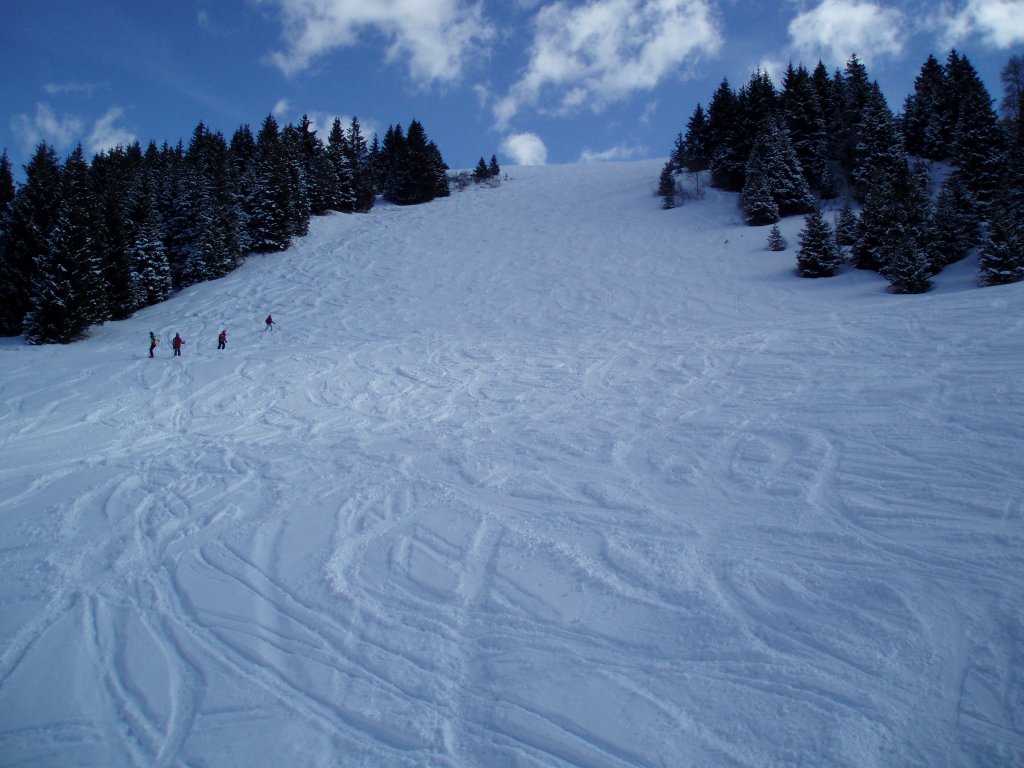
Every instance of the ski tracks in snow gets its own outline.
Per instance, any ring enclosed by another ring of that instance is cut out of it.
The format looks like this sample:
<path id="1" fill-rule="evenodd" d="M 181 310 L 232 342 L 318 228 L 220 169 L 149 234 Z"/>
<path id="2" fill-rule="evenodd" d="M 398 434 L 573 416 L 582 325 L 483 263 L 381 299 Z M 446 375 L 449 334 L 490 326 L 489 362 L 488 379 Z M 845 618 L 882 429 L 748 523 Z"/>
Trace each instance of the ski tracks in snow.
<path id="1" fill-rule="evenodd" d="M 369 216 L 332 216 L 284 255 L 255 257 L 223 280 L 197 287 L 65 350 L 17 350 L 0 397 L 4 529 L 17 533 L 0 552 L 5 617 L 0 655 L 0 750 L 14 764 L 72 753 L 78 763 L 167 765 L 262 764 L 436 766 L 759 766 L 807 763 L 851 766 L 1005 764 L 1024 753 L 1019 714 L 1021 526 L 1019 341 L 998 334 L 1002 315 L 980 316 L 971 296 L 888 297 L 823 298 L 774 263 L 723 203 L 695 203 L 671 214 L 690 218 L 688 242 L 648 195 L 658 168 L 521 169 L 522 178 L 413 209 L 381 205 Z M 186 337 L 184 357 L 149 360 L 124 353 L 150 329 Z M 230 331 L 227 351 L 213 349 L 222 327 Z M 572 190 L 592 190 L 582 208 Z M 268 310 L 279 325 L 263 331 Z"/>

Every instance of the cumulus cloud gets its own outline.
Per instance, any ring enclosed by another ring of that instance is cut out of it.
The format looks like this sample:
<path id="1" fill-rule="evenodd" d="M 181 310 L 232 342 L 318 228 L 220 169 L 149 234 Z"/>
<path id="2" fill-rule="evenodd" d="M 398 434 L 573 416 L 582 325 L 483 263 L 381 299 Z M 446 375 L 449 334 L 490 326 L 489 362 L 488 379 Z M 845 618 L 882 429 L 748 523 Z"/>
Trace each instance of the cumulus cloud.
<path id="1" fill-rule="evenodd" d="M 126 146 L 130 145 L 138 140 L 136 136 L 126 129 L 116 124 L 123 116 L 125 111 L 121 108 L 115 107 L 108 110 L 94 125 L 86 141 L 88 150 L 93 154 L 120 146 Z"/>
<path id="2" fill-rule="evenodd" d="M 504 127 L 524 107 L 536 107 L 559 114 L 588 108 L 596 112 L 636 92 L 653 88 L 665 75 L 682 70 L 686 62 L 717 51 L 721 44 L 721 36 L 709 0 L 595 0 L 576 6 L 560 0 L 542 8 L 534 19 L 534 37 L 525 74 L 495 105 L 493 111 L 498 127 Z"/>
<path id="3" fill-rule="evenodd" d="M 845 63 L 854 52 L 865 63 L 887 56 L 899 56 L 902 51 L 901 31 L 907 28 L 907 20 L 899 10 L 885 7 L 873 2 L 858 0 L 824 0 L 820 4 L 794 18 L 789 25 L 788 31 L 794 48 L 806 59 L 818 57 L 834 65 Z"/>
<path id="4" fill-rule="evenodd" d="M 290 109 L 290 102 L 286 99 L 281 98 L 275 103 L 271 111 L 274 116 L 279 118 L 285 115 Z"/>
<path id="5" fill-rule="evenodd" d="M 70 116 L 60 118 L 48 104 L 39 102 L 36 106 L 36 115 L 19 114 L 12 119 L 12 129 L 21 139 L 26 150 L 29 151 L 44 140 L 58 151 L 67 150 L 83 130 L 81 118 Z"/>
<path id="6" fill-rule="evenodd" d="M 511 158 L 514 165 L 545 165 L 547 158 L 547 149 L 541 138 L 533 133 L 518 133 L 506 137 L 501 146 L 501 152 Z"/>
<path id="7" fill-rule="evenodd" d="M 457 80 L 468 58 L 495 35 L 494 30 L 484 16 L 481 3 L 471 3 L 466 0 L 277 0 L 259 0 L 262 4 L 279 7 L 286 50 L 273 53 L 269 60 L 289 77 L 305 70 L 313 61 L 335 49 L 355 45 L 366 32 L 374 32 L 383 36 L 388 42 L 386 58 L 389 62 L 406 61 L 412 78 L 423 85 Z"/>
<path id="8" fill-rule="evenodd" d="M 969 0 L 959 12 L 947 13 L 943 19 L 945 30 L 945 46 L 954 45 L 974 36 L 979 36 L 985 44 L 998 49 L 1006 49 L 1024 42 L 1024 0 Z"/>

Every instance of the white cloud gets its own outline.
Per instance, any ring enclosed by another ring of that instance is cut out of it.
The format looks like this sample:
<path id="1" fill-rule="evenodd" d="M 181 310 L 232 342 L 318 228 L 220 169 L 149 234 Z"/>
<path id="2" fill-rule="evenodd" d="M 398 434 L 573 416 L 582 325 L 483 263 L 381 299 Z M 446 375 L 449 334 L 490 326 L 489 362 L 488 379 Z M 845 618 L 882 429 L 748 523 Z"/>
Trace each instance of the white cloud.
<path id="1" fill-rule="evenodd" d="M 91 132 L 87 139 L 88 150 L 93 154 L 120 146 L 127 146 L 137 141 L 137 136 L 115 123 L 123 117 L 124 109 L 116 107 L 110 109 L 95 123 Z"/>
<path id="2" fill-rule="evenodd" d="M 100 86 L 92 83 L 66 82 L 68 83 L 49 83 L 44 86 L 44 91 L 50 95 L 76 95 L 88 98 L 92 96 Z"/>
<path id="3" fill-rule="evenodd" d="M 271 111 L 274 116 L 279 118 L 286 114 L 290 109 L 290 102 L 286 99 L 279 99 L 274 105 Z"/>
<path id="4" fill-rule="evenodd" d="M 520 133 L 506 137 L 501 146 L 501 152 L 510 157 L 515 165 L 545 165 L 547 158 L 547 148 L 540 137 L 532 133 Z"/>
<path id="5" fill-rule="evenodd" d="M 579 162 L 586 163 L 627 161 L 646 156 L 647 152 L 647 147 L 631 147 L 620 145 L 601 151 L 593 151 L 589 149 L 585 149 L 581 154 Z"/>
<path id="6" fill-rule="evenodd" d="M 12 118 L 11 128 L 21 139 L 26 151 L 30 151 L 41 142 L 45 141 L 58 151 L 66 151 L 80 134 L 82 129 L 82 120 L 76 116 L 58 117 L 49 105 L 44 103 L 37 103 L 35 116 L 20 114 Z"/>
<path id="7" fill-rule="evenodd" d="M 493 108 L 498 127 L 504 127 L 523 107 L 534 106 L 560 114 L 588 108 L 596 112 L 639 91 L 652 89 L 667 74 L 681 71 L 688 60 L 716 52 L 721 44 L 721 37 L 709 0 L 593 0 L 577 7 L 560 0 L 544 7 L 536 14 L 529 63 L 525 74 Z"/>
<path id="8" fill-rule="evenodd" d="M 968 0 L 966 6 L 957 13 L 947 13 L 942 21 L 945 31 L 944 45 L 949 46 L 957 44 L 970 37 L 978 35 L 986 45 L 999 49 L 1006 49 L 1024 42 L 1024 0 Z"/>
<path id="9" fill-rule="evenodd" d="M 420 84 L 458 80 L 469 55 L 494 37 L 494 29 L 484 17 L 481 3 L 470 3 L 465 0 L 258 0 L 263 4 L 279 7 L 286 49 L 271 54 L 271 62 L 288 76 L 302 72 L 316 59 L 335 49 L 354 45 L 369 31 L 378 33 L 388 40 L 387 61 L 407 61 L 410 75 Z"/>
<path id="10" fill-rule="evenodd" d="M 793 18 L 788 29 L 793 46 L 802 57 L 809 60 L 819 57 L 834 65 L 844 64 L 854 52 L 866 64 L 883 56 L 898 56 L 902 51 L 902 38 L 908 24 L 906 17 L 898 10 L 884 7 L 876 3 L 857 0 L 824 0 L 818 6 Z"/>

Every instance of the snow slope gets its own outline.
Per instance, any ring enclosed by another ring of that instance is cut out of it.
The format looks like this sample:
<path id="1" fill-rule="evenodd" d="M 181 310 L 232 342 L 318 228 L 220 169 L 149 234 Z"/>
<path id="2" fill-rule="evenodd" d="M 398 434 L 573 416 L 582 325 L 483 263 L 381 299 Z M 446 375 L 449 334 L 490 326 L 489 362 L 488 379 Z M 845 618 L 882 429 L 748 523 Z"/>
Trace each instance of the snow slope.
<path id="1" fill-rule="evenodd" d="M 790 251 L 766 251 L 767 230 L 742 227 L 734 196 L 716 193 L 666 212 L 653 195 L 660 162 L 519 168 L 497 189 L 471 189 L 427 206 L 324 217 L 287 253 L 252 258 L 232 276 L 192 288 L 67 348 L 0 344 L 0 764 L 102 766 L 850 766 L 1024 766 L 1024 285 L 976 289 L 970 262 L 954 266 L 926 296 L 890 296 L 879 276 L 847 270 L 829 281 L 794 277 L 797 218 L 783 223 Z M 177 331 L 187 340 L 182 358 L 172 358 L 167 341 Z M 156 360 L 146 358 L 149 330 L 164 337 Z M 222 327 L 230 333 L 227 351 L 214 349 Z"/>

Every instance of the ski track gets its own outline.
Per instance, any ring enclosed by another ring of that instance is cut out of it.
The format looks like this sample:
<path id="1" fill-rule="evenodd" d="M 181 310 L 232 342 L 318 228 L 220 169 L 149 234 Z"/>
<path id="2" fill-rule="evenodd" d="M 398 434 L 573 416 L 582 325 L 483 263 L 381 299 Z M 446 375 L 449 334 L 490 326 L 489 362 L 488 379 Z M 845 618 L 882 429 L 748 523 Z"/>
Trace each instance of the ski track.
<path id="1" fill-rule="evenodd" d="M 925 297 L 887 296 L 878 277 L 850 272 L 829 281 L 796 281 L 787 255 L 764 251 L 764 231 L 740 226 L 733 198 L 714 192 L 673 212 L 659 211 L 652 189 L 659 163 L 514 170 L 499 189 L 473 189 L 427 206 L 323 218 L 286 254 L 252 257 L 230 277 L 195 287 L 67 348 L 0 345 L 0 617 L 0 764 L 414 766 L 1024 766 L 1024 536 L 1021 287 L 969 290 L 955 268 Z M 168 339 L 178 330 L 187 341 L 182 359 L 170 358 Z M 166 339 L 154 361 L 145 356 L 149 329 Z M 794 242 L 802 222 L 786 220 L 783 233 Z M 213 349 L 222 326 L 230 333 L 226 352 Z M 271 333 L 261 327 L 268 310 L 279 322 Z"/>

